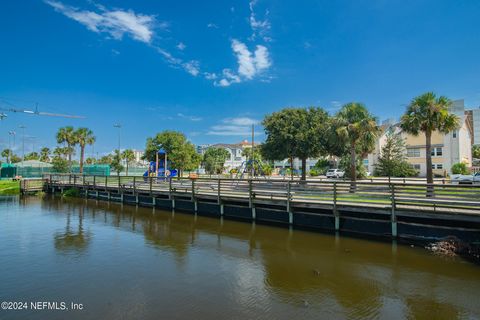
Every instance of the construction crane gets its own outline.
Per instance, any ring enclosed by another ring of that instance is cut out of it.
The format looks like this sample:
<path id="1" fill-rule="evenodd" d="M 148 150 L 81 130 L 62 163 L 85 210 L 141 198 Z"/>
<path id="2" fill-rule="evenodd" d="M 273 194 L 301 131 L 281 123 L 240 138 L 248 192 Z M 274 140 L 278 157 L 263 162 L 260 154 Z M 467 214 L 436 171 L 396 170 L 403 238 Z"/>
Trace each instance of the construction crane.
<path id="1" fill-rule="evenodd" d="M 38 110 L 38 103 L 35 108 L 35 110 L 31 110 L 18 108 L 9 107 L 5 108 L 0 106 L 0 111 L 19 113 L 22 113 L 34 115 L 45 116 L 58 117 L 69 118 L 82 119 L 86 117 L 82 116 L 65 114 L 52 113 L 46 112 L 42 112 Z M 0 120 L 2 120 L 8 116 L 4 112 L 0 112 Z"/>

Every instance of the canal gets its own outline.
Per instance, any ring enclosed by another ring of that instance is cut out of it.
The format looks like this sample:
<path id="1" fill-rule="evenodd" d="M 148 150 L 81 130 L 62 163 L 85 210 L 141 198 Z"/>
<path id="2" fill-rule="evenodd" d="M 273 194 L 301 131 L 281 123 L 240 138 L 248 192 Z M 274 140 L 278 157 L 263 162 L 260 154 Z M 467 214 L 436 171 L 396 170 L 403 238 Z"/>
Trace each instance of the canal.
<path id="1" fill-rule="evenodd" d="M 422 248 L 403 245 L 268 226 L 125 205 L 93 200 L 64 198 L 46 195 L 42 197 L 0 197 L 0 301 L 29 302 L 60 302 L 82 304 L 83 310 L 0 310 L 0 319 L 268 319 L 469 319 L 480 318 L 480 267 L 459 258 L 446 258 L 433 255 Z"/>

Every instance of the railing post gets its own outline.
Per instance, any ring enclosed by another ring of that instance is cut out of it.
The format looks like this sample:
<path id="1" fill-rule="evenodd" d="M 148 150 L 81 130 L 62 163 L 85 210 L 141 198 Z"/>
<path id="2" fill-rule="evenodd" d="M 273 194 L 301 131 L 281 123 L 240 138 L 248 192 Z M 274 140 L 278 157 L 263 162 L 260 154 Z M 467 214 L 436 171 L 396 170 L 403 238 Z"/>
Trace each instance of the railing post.
<path id="1" fill-rule="evenodd" d="M 252 185 L 252 181 L 250 178 L 248 181 L 249 198 L 249 207 L 252 208 L 253 206 L 253 197 L 252 192 L 253 188 Z"/>
<path id="2" fill-rule="evenodd" d="M 120 175 L 118 175 L 118 190 L 120 194 L 120 192 L 121 184 Z"/>
<path id="3" fill-rule="evenodd" d="M 72 175 L 70 173 L 69 175 L 69 185 L 71 185 L 71 179 Z M 63 179 L 62 178 L 62 180 L 63 180 Z"/>
<path id="4" fill-rule="evenodd" d="M 172 179 L 171 177 L 167 179 L 169 179 L 169 199 L 172 199 Z"/>
<path id="5" fill-rule="evenodd" d="M 337 208 L 337 183 L 335 180 L 334 184 L 333 193 L 333 205 L 335 229 L 335 231 L 339 231 L 340 227 L 340 219 L 339 214 Z"/>
<path id="6" fill-rule="evenodd" d="M 392 237 L 396 238 L 397 236 L 397 222 L 395 210 L 396 209 L 395 192 L 395 186 L 394 184 L 390 184 L 391 194 L 391 231 Z"/>
<path id="7" fill-rule="evenodd" d="M 152 188 L 153 180 L 151 176 L 148 177 L 149 181 L 149 184 L 150 194 L 152 194 Z"/>
<path id="8" fill-rule="evenodd" d="M 136 191 L 136 178 L 134 175 L 133 180 L 133 192 L 135 195 Z"/>
<path id="9" fill-rule="evenodd" d="M 93 179 L 93 187 L 96 188 L 96 177 L 94 174 Z"/>
<path id="10" fill-rule="evenodd" d="M 219 178 L 217 181 L 217 202 L 220 206 L 221 202 L 221 181 Z"/>
<path id="11" fill-rule="evenodd" d="M 291 198 L 291 182 L 289 179 L 287 182 L 287 209 L 289 221 L 289 224 L 292 225 L 293 223 L 293 213 L 291 209 L 291 202 L 290 204 Z"/>
<path id="12" fill-rule="evenodd" d="M 194 201 L 195 201 L 195 179 L 191 179 L 191 200 Z"/>
<path id="13" fill-rule="evenodd" d="M 105 191 L 107 189 L 108 185 L 108 178 L 105 174 Z"/>

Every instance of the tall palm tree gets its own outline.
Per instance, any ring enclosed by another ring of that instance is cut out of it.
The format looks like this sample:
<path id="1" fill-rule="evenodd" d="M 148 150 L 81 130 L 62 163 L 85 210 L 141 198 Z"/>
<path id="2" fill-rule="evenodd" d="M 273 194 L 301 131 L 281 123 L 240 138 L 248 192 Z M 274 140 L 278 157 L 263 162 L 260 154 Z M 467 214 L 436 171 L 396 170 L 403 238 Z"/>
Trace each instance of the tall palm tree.
<path id="1" fill-rule="evenodd" d="M 350 154 L 350 178 L 353 182 L 356 181 L 357 171 L 356 173 L 357 153 L 365 154 L 373 150 L 376 140 L 380 133 L 380 129 L 377 123 L 377 118 L 370 114 L 370 113 L 364 105 L 360 103 L 353 102 L 344 105 L 332 120 L 335 131 L 340 141 L 346 145 Z M 354 188 L 353 183 L 351 188 Z"/>
<path id="2" fill-rule="evenodd" d="M 74 147 L 77 143 L 77 141 L 74 129 L 72 126 L 65 126 L 67 127 L 60 128 L 57 133 L 56 135 L 57 143 L 65 143 L 67 146 L 66 150 L 67 152 L 69 167 L 71 167 L 72 157 L 72 155 L 74 151 Z"/>
<path id="3" fill-rule="evenodd" d="M 84 159 L 85 149 L 86 145 L 92 145 L 95 141 L 96 138 L 93 134 L 92 130 L 91 130 L 87 128 L 80 128 L 76 130 L 74 134 L 76 138 L 76 140 L 80 146 L 80 173 L 83 173 L 83 169 Z"/>
<path id="4" fill-rule="evenodd" d="M 401 128 L 406 132 L 416 136 L 424 132 L 426 141 L 426 159 L 427 183 L 432 185 L 433 179 L 431 149 L 431 144 L 432 132 L 437 131 L 446 134 L 460 128 L 460 121 L 459 117 L 449 112 L 451 105 L 451 101 L 446 97 L 442 96 L 438 97 L 432 92 L 428 92 L 413 99 L 408 107 L 406 112 L 401 119 Z"/>
<path id="5" fill-rule="evenodd" d="M 135 160 L 135 156 L 133 150 L 129 149 L 127 149 L 122 152 L 122 157 L 125 161 L 126 167 L 126 174 L 128 177 L 128 174 L 129 164 Z"/>
<path id="6" fill-rule="evenodd" d="M 50 160 L 50 154 L 51 152 L 49 148 L 47 147 L 45 147 L 41 149 L 40 154 L 40 161 L 45 162 L 49 162 Z"/>

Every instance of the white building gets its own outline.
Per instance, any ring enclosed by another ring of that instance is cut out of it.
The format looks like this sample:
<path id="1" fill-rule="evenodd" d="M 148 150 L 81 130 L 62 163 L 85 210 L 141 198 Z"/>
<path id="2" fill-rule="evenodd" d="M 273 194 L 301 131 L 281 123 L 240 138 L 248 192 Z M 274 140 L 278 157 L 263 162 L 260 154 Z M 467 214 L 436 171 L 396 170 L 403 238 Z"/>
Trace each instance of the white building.
<path id="1" fill-rule="evenodd" d="M 201 145 L 197 146 L 197 153 L 203 155 L 208 148 L 212 147 L 225 149 L 229 154 L 225 162 L 224 166 L 226 172 L 231 171 L 229 170 L 238 168 L 242 166 L 243 162 L 247 161 L 247 157 L 241 155 L 246 148 L 251 148 L 251 143 L 246 140 L 239 143 L 229 144 L 220 143 L 216 144 L 209 144 Z"/>

